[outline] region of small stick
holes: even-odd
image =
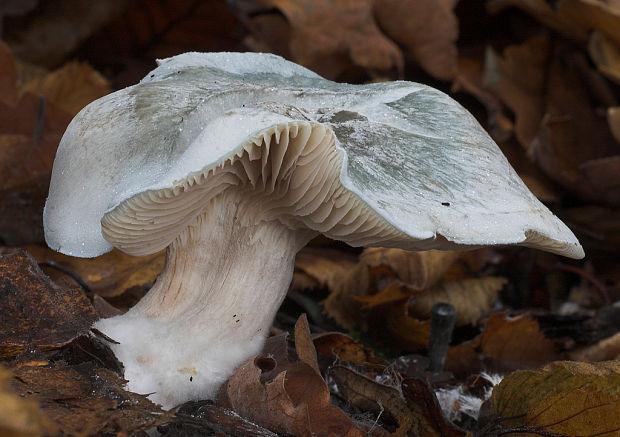
[[[452,335],[456,318],[456,312],[455,308],[452,304],[440,302],[434,305],[431,310],[431,324],[428,355],[430,360],[429,370],[432,372],[442,372],[447,351]]]

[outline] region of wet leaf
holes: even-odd
[[[375,0],[375,15],[380,28],[393,40],[403,47],[415,60],[421,67],[434,77],[445,80],[452,79],[457,70],[457,53],[456,42],[458,35],[458,23],[453,11],[457,0]]]
[[[489,401],[492,412],[481,419],[499,422],[502,428],[525,426],[544,431],[574,436],[597,435],[620,436],[620,362],[615,361],[593,364],[574,362],[556,362],[534,371],[518,371],[508,376],[495,388]]]
[[[122,387],[126,382],[110,370],[95,367],[91,362],[72,366],[60,363],[44,367],[21,367],[13,369],[14,378],[11,385],[18,394],[26,399],[37,399],[42,409],[57,425],[61,432],[67,435],[88,435],[125,432],[129,433],[147,429],[170,420],[170,415],[154,404],[143,395],[127,392]]]
[[[456,327],[468,324],[476,325],[481,319],[490,313],[494,300],[502,286],[508,282],[505,278],[495,277],[486,277],[482,278],[474,278],[457,281],[447,281],[426,290],[409,304],[409,314],[420,319],[430,319],[431,309],[435,303],[444,302],[452,304],[456,310]]]
[[[0,346],[0,357],[13,356],[23,351],[31,345],[43,350],[55,349],[64,346],[79,336],[88,333],[92,324],[97,318],[94,308],[79,288],[61,287],[53,282],[41,271],[36,262],[28,253],[20,250],[13,254],[0,256],[0,336],[3,340]]]
[[[12,377],[11,372],[2,366],[0,366],[0,406],[0,435],[10,437],[35,437],[54,434],[58,431],[57,427],[39,407],[38,403],[34,400],[30,399],[23,399],[7,386]]]
[[[293,361],[287,356],[284,336],[279,337],[280,345],[271,346],[274,355],[258,356],[243,363],[229,379],[225,386],[225,402],[240,415],[275,432],[304,436],[317,435],[340,435],[352,437],[364,435],[346,414],[330,403],[329,391],[318,370],[315,351],[310,335],[306,318],[302,316],[297,322],[295,330],[295,347],[299,361]]]

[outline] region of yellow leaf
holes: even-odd
[[[452,304],[456,310],[456,325],[477,324],[479,320],[486,316],[490,313],[493,302],[498,292],[507,281],[504,277],[486,277],[444,282],[427,290],[412,301],[409,307],[409,315],[424,319],[430,318],[431,309],[437,302],[446,302]]]
[[[563,361],[551,363],[537,371],[518,371],[510,375],[494,388],[490,402],[493,412],[483,418],[487,420],[498,421],[503,428],[522,426],[530,427],[534,429],[574,436],[620,436],[620,361],[611,361],[593,364]]]

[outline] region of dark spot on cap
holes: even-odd
[[[450,202],[442,202],[441,204],[444,206],[450,206]]]

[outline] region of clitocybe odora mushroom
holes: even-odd
[[[96,322],[95,327],[119,343],[110,345],[124,365],[129,390],[145,393],[168,408],[187,400],[211,397],[239,363],[259,352],[276,312],[286,294],[291,279],[296,252],[319,233],[355,246],[388,246],[414,250],[470,248],[487,245],[524,245],[576,258],[583,257],[583,250],[570,230],[528,191],[497,147],[472,116],[446,94],[411,81],[354,85],[334,83],[275,55],[248,53],[189,53],[167,59],[138,84],[99,99],[82,110],[70,124],[58,148],[44,218],[46,240],[51,248],[73,256],[94,257],[116,247],[127,253],[141,256],[167,248],[166,266],[150,292],[126,314]]]

